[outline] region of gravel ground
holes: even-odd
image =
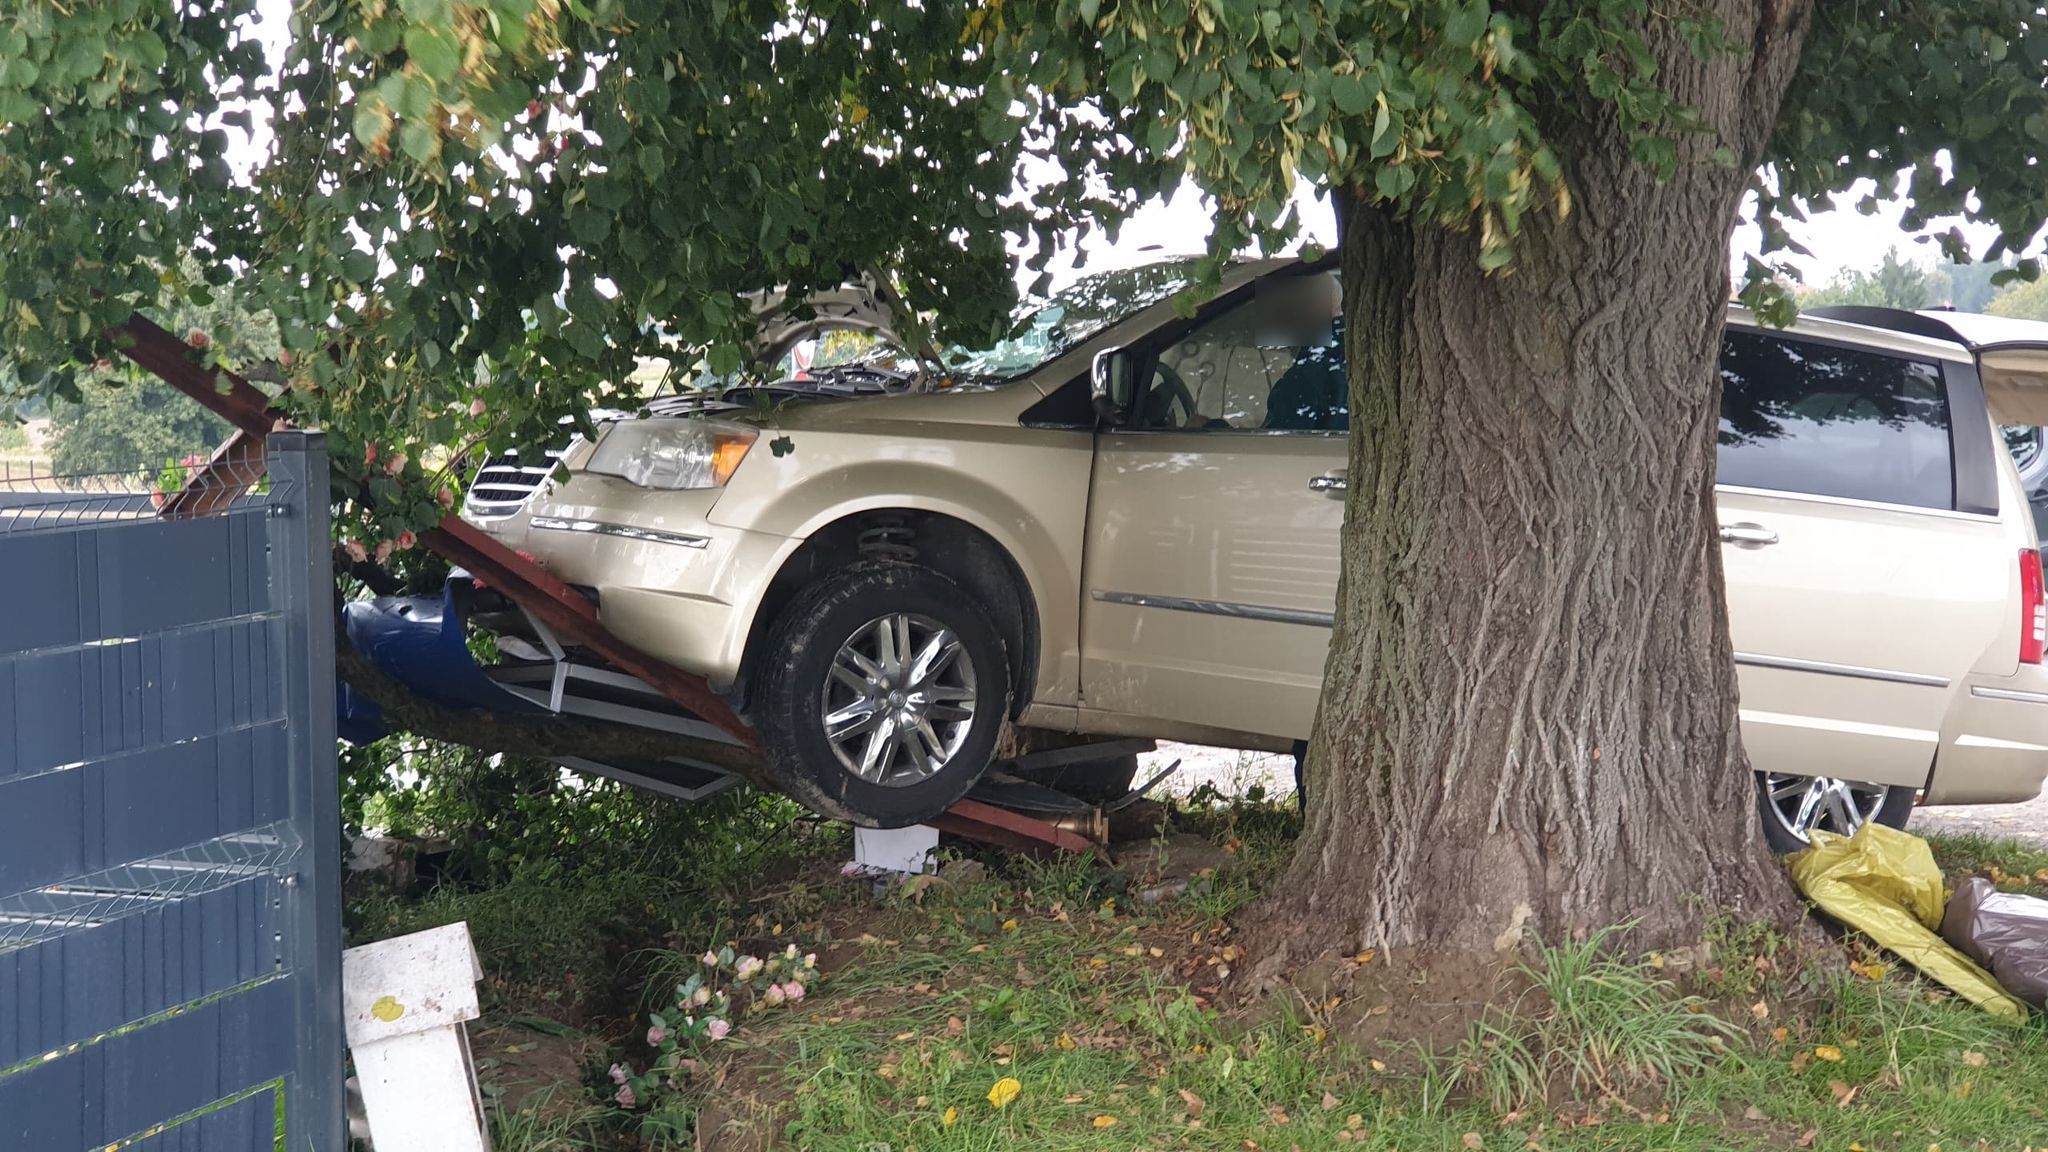
[[[1292,756],[1168,742],[1161,742],[1155,752],[1141,755],[1139,779],[1141,783],[1179,760],[1181,765],[1174,775],[1160,785],[1158,791],[1172,795],[1186,796],[1206,783],[1227,796],[1242,795],[1255,785],[1263,785],[1269,796],[1291,796],[1294,790]]]
[[[2032,801],[2020,804],[1928,807],[1915,811],[1908,829],[1917,833],[1966,833],[1998,838],[2013,838],[2048,847],[2048,792]]]
[[[1225,795],[1241,795],[1255,785],[1263,785],[1269,797],[1293,794],[1292,760],[1290,756],[1231,749],[1161,742],[1156,752],[1141,756],[1141,782],[1178,759],[1182,762],[1178,772],[1159,787],[1163,793],[1185,796],[1206,783]],[[2015,838],[2048,847],[2048,792],[2038,799],[2021,804],[1929,807],[1916,811],[1908,827],[1918,833],[1967,833],[1999,838]]]

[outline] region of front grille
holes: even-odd
[[[523,462],[521,451],[513,450],[486,462],[473,478],[465,499],[464,517],[474,520],[498,519],[516,514],[555,469],[566,448],[538,451],[528,450],[526,456],[534,458],[531,463]]]

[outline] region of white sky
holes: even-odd
[[[1819,286],[1844,270],[1875,270],[1888,250],[1899,248],[1902,258],[1925,265],[1938,261],[1941,255],[1932,243],[1921,244],[1898,226],[1906,204],[1903,200],[1881,201],[1877,212],[1867,216],[1848,208],[1813,212],[1808,221],[1791,227],[1793,238],[1807,247],[1813,255],[1784,257],[1799,269],[1807,286]],[[1195,254],[1201,251],[1209,229],[1209,212],[1193,185],[1186,183],[1170,201],[1152,200],[1127,224],[1113,246],[1098,236],[1081,247],[1089,268],[1126,267],[1165,255]],[[1335,242],[1334,218],[1327,204],[1303,192],[1297,196],[1311,236],[1327,247]],[[1744,257],[1757,251],[1762,241],[1759,229],[1746,223],[1736,230],[1729,254],[1739,279]],[[1997,235],[1995,227],[1963,225],[1975,253],[1981,254]],[[1842,204],[1853,205],[1876,186],[1864,180],[1838,199]],[[1927,234],[1943,233],[1957,220],[1948,217],[1932,223]]]

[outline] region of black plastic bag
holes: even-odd
[[[1998,892],[1988,879],[1974,878],[1963,883],[1948,904],[1940,930],[1944,939],[1989,971],[2008,992],[2038,1009],[2048,1008],[2048,899]]]

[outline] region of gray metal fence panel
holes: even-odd
[[[146,493],[80,489],[0,492],[0,1057],[0,1147],[12,1152],[119,1148],[163,1152],[275,1149],[339,1152],[346,1147],[341,1092],[339,807],[334,755],[332,595],[325,451],[317,434],[279,433],[270,438],[269,482],[216,517],[159,520]]]

